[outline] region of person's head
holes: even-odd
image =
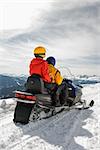
[[[34,51],[34,55],[35,57],[39,57],[44,58],[46,54],[46,49],[44,47],[40,46],[39,46],[35,48]]]
[[[49,63],[47,64],[53,64],[51,65],[55,66],[56,62],[55,58],[51,56],[49,57],[45,60]]]

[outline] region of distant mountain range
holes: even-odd
[[[27,76],[21,76],[17,77],[19,76],[4,75],[1,74],[0,77],[0,99],[5,98],[15,97],[14,96],[14,91],[17,90],[24,90],[25,88],[24,86],[27,80]],[[90,76],[84,75],[82,76],[83,75],[76,77],[74,80],[75,83],[78,84],[76,83],[84,85],[85,84],[91,84],[100,83],[100,77],[94,76]]]
[[[0,98],[4,98],[9,97],[7,98],[12,97],[14,97],[14,91],[17,90],[24,90],[24,85],[27,79],[28,78],[23,76],[19,77],[15,76],[4,75],[0,75]]]

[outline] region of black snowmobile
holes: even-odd
[[[85,101],[83,101],[81,100],[82,92],[82,86],[78,85],[73,85],[73,82],[70,80],[65,79],[64,83],[65,82],[67,82],[68,90],[65,92],[68,92],[68,96],[65,104],[61,104],[59,107],[55,105],[54,104],[53,102],[51,93],[45,88],[44,83],[40,76],[36,75],[28,77],[25,87],[26,85],[26,91],[15,91],[15,97],[17,102],[16,105],[14,115],[14,119],[12,120],[16,123],[19,123],[26,124],[30,121],[40,120],[43,119],[48,118],[57,114],[63,111],[64,110],[72,108],[76,108],[80,109],[87,108],[93,105],[94,102],[92,101],[88,107],[85,107]],[[79,106],[81,107],[76,107]],[[74,92],[74,96],[73,94]],[[59,90],[59,87],[58,88]]]

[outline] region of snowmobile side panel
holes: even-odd
[[[50,95],[48,94],[38,94],[36,95],[37,99],[37,105],[42,106],[40,107],[49,108],[47,107],[51,108],[52,106],[52,100]]]

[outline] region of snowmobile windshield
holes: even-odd
[[[61,74],[63,77],[64,78],[70,79],[73,80],[75,79],[75,77],[72,73],[70,69],[67,67],[60,67],[59,65],[58,69],[60,70]]]

